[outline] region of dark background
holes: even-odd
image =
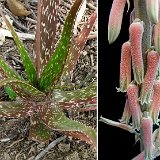
[[[123,17],[123,20],[120,34],[117,40],[113,44],[109,45],[108,42],[108,34],[107,36],[108,28],[108,22],[109,14],[113,0],[99,0],[98,3],[98,62],[98,91],[98,113],[98,117],[102,116],[109,119],[117,121],[120,119],[123,112],[125,101],[125,93],[119,93],[116,91],[116,87],[119,87],[119,71],[120,61],[121,45],[129,39],[128,33],[130,14],[133,8],[133,4],[131,2],[131,8],[127,14],[127,5],[126,5]],[[134,138],[134,134],[132,134],[119,128],[113,127],[103,123],[99,121],[98,126],[98,160],[116,160],[120,159],[125,160],[130,160],[134,157],[139,153],[139,143],[135,144]]]

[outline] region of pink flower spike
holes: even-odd
[[[120,120],[121,124],[122,123],[128,124],[131,116],[131,112],[130,111],[128,99],[127,98],[125,105],[122,117]]]
[[[158,0],[145,0],[146,4],[146,6],[147,14],[150,20],[153,24],[157,24],[158,22],[158,16],[159,8],[159,4]]]
[[[146,73],[142,87],[140,95],[140,99],[142,106],[144,103],[149,104],[151,101],[151,97],[152,95],[154,82],[156,75],[158,67],[159,60],[159,56],[157,52],[152,50],[153,51],[148,52],[147,59],[147,69]]]
[[[150,107],[150,111],[149,109],[150,115],[152,117],[153,121],[153,123],[159,125],[158,120],[159,113],[160,107],[160,80],[159,80],[155,81],[155,82],[153,87],[154,91],[151,104]]]
[[[108,40],[110,44],[114,42],[117,38],[120,32],[121,28],[123,14],[125,5],[127,0],[114,0],[112,4],[112,8],[111,9],[109,18],[108,31]]]
[[[139,84],[141,84],[143,81],[144,74],[144,70],[142,54],[142,38],[144,29],[143,26],[143,22],[134,22],[130,25],[129,30],[129,32],[131,45],[131,49],[132,63],[134,76],[134,80]]]
[[[142,132],[142,136],[143,140],[144,148],[145,159],[147,160],[151,160],[153,159],[152,155],[153,147],[153,139],[152,135],[153,129],[153,125],[152,118],[150,117],[143,117],[142,120],[141,124]]]
[[[130,84],[131,80],[131,49],[130,42],[125,42],[122,46],[121,52],[121,56],[120,71],[120,89],[119,87],[118,91],[125,92],[126,92],[129,84]]]
[[[140,128],[141,112],[140,105],[138,99],[138,86],[137,86],[134,84],[130,84],[128,87],[127,93],[128,97],[128,99],[130,110],[132,117],[133,128],[137,129],[138,131]]]

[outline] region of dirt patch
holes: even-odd
[[[0,160],[34,160],[37,154],[44,150],[48,144],[40,143],[34,141],[28,140],[28,136],[30,123],[28,119],[13,119],[1,118],[0,121]],[[52,149],[48,151],[42,159],[45,160],[95,160],[97,156],[95,151],[92,146],[89,145],[84,142],[74,139],[75,138],[67,137]],[[94,37],[88,40],[86,45],[82,52],[75,69],[73,73],[73,77],[71,81],[72,85],[77,85],[81,84],[85,86],[91,82],[96,80],[96,73],[97,53],[96,55],[97,47],[97,41]],[[25,74],[23,66],[13,40],[11,38],[7,38],[3,45],[0,48],[0,53],[6,60],[17,72],[25,77]],[[68,114],[70,118],[78,120],[96,129],[96,111],[91,111],[87,112],[79,113],[73,110],[68,110]],[[35,33],[35,24],[31,22],[24,18],[17,18],[16,16],[16,20],[19,24],[19,26],[14,23],[16,30],[20,32]],[[68,10],[71,5],[71,0],[63,0],[61,3],[59,15],[59,25],[57,25],[57,29],[60,31],[62,30],[65,17]],[[88,3],[87,8],[81,24],[77,27],[79,32],[84,22],[86,22],[89,16],[94,9],[94,6],[97,6],[96,1],[91,0],[86,2]],[[30,54],[33,50],[33,41],[24,41],[26,47]],[[61,136],[64,136],[59,133],[54,131],[52,133],[52,137],[49,143]],[[1,100],[7,100],[8,98],[6,94],[3,89],[0,89]],[[28,3],[28,7],[32,9],[36,14],[36,2],[32,3]],[[34,15],[32,15],[28,18],[34,19]],[[0,1],[6,6],[5,1]],[[94,27],[93,32],[96,32],[96,27]],[[57,34],[57,40],[59,37],[59,31]],[[28,30],[23,30],[23,27],[26,29]],[[92,4],[90,7],[88,4]],[[21,28],[20,25],[24,26]],[[30,56],[32,57],[32,53]]]

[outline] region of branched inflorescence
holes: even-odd
[[[102,121],[113,126],[119,127],[128,131],[139,135],[141,146],[141,153],[133,159],[136,160],[151,160],[155,158],[160,155],[159,147],[160,147],[160,136],[159,128],[153,131],[153,125],[155,124],[159,126],[160,97],[160,76],[159,72],[160,64],[160,60],[159,56],[160,52],[160,9],[159,11],[160,4],[160,0],[134,0],[134,9],[131,13],[131,19],[129,29],[129,40],[122,45],[121,53],[120,72],[120,79],[118,91],[123,92],[127,92],[127,96],[123,114],[119,122],[115,122],[105,118],[101,117],[100,121]],[[113,0],[113,2],[109,17],[108,30],[108,39],[109,43],[113,43],[117,38],[121,29],[122,19],[123,14],[125,5],[129,1],[123,0]],[[131,74],[133,69],[133,80]],[[152,32],[148,32],[151,30],[152,28]],[[130,126],[132,129],[131,131]]]

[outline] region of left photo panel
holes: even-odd
[[[0,155],[0,159],[13,160],[11,159],[24,160],[26,159],[31,160],[84,160],[88,159],[97,160],[97,34],[98,30],[97,21],[97,8],[98,4],[97,0],[32,0],[28,1],[22,0],[1,0],[0,3]]]

